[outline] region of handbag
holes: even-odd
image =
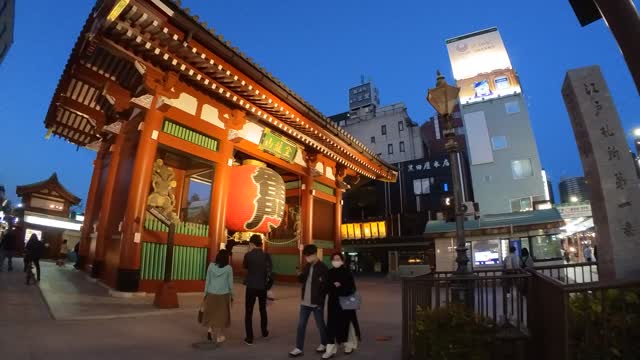
[[[361,305],[362,300],[361,296],[358,292],[354,292],[352,295],[339,297],[339,301],[340,305],[343,310],[359,310]]]
[[[198,311],[197,319],[199,324],[201,324],[203,323],[204,307],[204,301],[205,301],[204,299]],[[206,300],[206,297],[205,298]]]

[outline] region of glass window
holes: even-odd
[[[388,154],[393,154],[393,144],[388,144]]]
[[[493,150],[502,150],[508,148],[508,144],[506,136],[496,136],[492,137],[492,142]]]
[[[401,152],[405,152],[405,145],[403,141],[402,140],[399,144],[399,151]]]
[[[520,108],[519,103],[518,101],[511,101],[513,102],[509,102],[505,103],[505,109],[507,113],[508,114],[520,113]]]
[[[526,159],[522,160],[516,160],[512,161],[512,171],[514,179],[521,179],[533,176],[533,171],[531,161],[530,159]]]
[[[540,261],[558,259],[562,258],[561,247],[561,241],[557,235],[545,235],[539,236],[532,237],[530,242],[531,248],[531,253],[535,261]]]
[[[511,200],[511,208],[513,212],[528,211],[534,210],[533,209],[531,197],[522,197],[524,198],[520,198]]]
[[[203,224],[208,224],[209,220],[210,201],[212,188],[213,170],[205,170],[205,171],[185,177],[185,193],[187,196],[182,198],[182,208],[180,214],[181,220],[188,223]]]
[[[376,143],[376,139],[375,136],[372,136],[371,139],[371,143],[375,143],[374,144]]]
[[[398,121],[398,127],[399,131],[403,131],[404,129],[404,121]]]
[[[501,264],[500,255],[500,242],[499,238],[494,240],[479,240],[473,242],[472,250],[473,262],[474,266],[498,265]]]
[[[386,125],[381,125],[381,135],[386,135],[387,133]]]
[[[414,194],[417,195],[426,194],[430,194],[430,189],[431,185],[433,182],[433,178],[424,178],[420,179],[415,179],[413,180],[414,190]]]

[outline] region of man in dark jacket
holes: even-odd
[[[2,238],[0,241],[0,271],[4,270],[3,269],[4,263],[4,259],[7,258],[8,260],[8,270],[9,272],[13,271],[13,265],[12,263],[13,257],[17,249],[17,232],[15,228],[11,228]]]
[[[264,338],[269,337],[268,324],[268,319],[266,306],[267,300],[267,292],[271,284],[268,284],[268,280],[271,276],[272,265],[272,261],[270,256],[262,250],[262,240],[260,235],[255,234],[250,237],[249,251],[244,255],[243,266],[247,272],[245,282],[246,287],[245,298],[245,326],[246,334],[245,343],[252,345],[254,339],[252,317],[256,299],[258,300],[261,320],[261,333]]]
[[[25,272],[32,271],[28,264],[32,264],[36,268],[37,280],[39,282],[41,278],[41,274],[39,260],[44,256],[45,246],[43,242],[39,240],[36,234],[32,234],[30,238],[25,247]]]
[[[328,285],[328,268],[318,257],[316,245],[309,244],[304,247],[303,254],[307,263],[304,267],[303,271],[297,276],[302,285],[302,302],[300,308],[299,321],[296,339],[296,347],[289,354],[290,357],[298,357],[303,356],[303,352],[306,329],[310,315],[313,314],[321,339],[321,344],[315,351],[321,353],[326,350],[327,341],[326,328],[324,320],[324,308]]]

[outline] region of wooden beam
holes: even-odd
[[[59,107],[63,107],[69,111],[74,112],[79,115],[83,116],[90,119],[95,123],[96,129],[101,129],[105,126],[106,122],[106,118],[103,112],[81,103],[74,100],[66,96],[60,96],[57,102]]]

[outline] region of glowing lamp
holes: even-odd
[[[245,160],[242,165],[231,168],[230,176],[232,183],[228,196],[226,216],[226,226],[228,230],[239,232],[267,233],[277,228],[281,223],[284,215],[285,201],[285,183],[279,174],[262,163],[254,160]]]
[[[449,115],[452,113],[457,101],[460,88],[449,85],[442,74],[438,70],[437,77],[436,87],[428,90],[427,100],[440,115],[445,116]]]

